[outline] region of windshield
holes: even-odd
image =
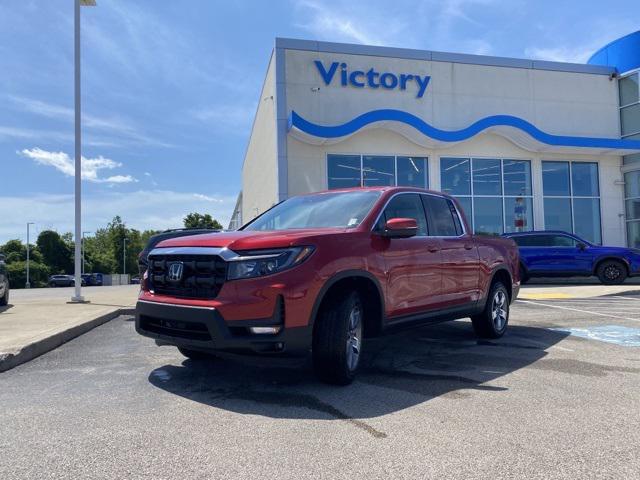
[[[294,197],[277,205],[241,229],[243,230],[279,230],[313,228],[353,228],[359,225],[369,212],[376,201],[381,196],[381,191],[351,191],[347,192],[334,192]]]

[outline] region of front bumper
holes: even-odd
[[[311,350],[312,327],[285,327],[275,312],[272,318],[252,320],[237,320],[226,322],[219,310],[214,307],[180,305],[140,300],[136,304],[135,328],[139,334],[155,339],[158,344],[171,345],[209,352],[219,351],[223,352],[254,355],[304,356]],[[278,334],[250,334],[248,327],[268,326],[283,325]]]

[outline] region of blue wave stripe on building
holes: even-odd
[[[403,123],[412,127],[426,136],[442,142],[458,142],[466,140],[492,127],[504,126],[516,128],[526,133],[535,139],[545,144],[557,146],[596,148],[640,150],[640,140],[625,140],[613,138],[600,138],[553,135],[542,131],[524,119],[508,115],[497,115],[486,117],[461,130],[450,131],[442,130],[432,126],[413,114],[404,111],[391,109],[381,109],[367,112],[341,125],[327,126],[317,124],[305,119],[293,110],[289,117],[289,130],[295,127],[306,134],[321,138],[338,138],[348,136],[373,123],[385,121],[393,121]]]

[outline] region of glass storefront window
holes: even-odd
[[[601,244],[601,230],[600,207],[600,200],[597,198],[573,198],[573,211],[575,228],[573,233],[589,241],[597,244]]]
[[[598,164],[594,162],[542,161],[543,179],[545,230],[561,230],[574,233],[593,243],[601,244],[601,224]]]
[[[533,220],[533,199],[530,197],[505,197],[504,201],[505,215],[505,232],[529,231],[534,229]]]
[[[505,232],[523,231],[533,229],[533,204],[531,178],[531,163],[527,160],[471,158],[441,158],[441,182],[442,190],[455,196],[464,212],[465,216],[475,232],[485,234],[501,234]]]
[[[504,191],[504,195],[525,196],[532,196],[531,185],[531,166],[529,161],[508,160],[504,160],[503,165]]]
[[[621,109],[621,117],[622,135],[625,136],[640,133],[640,103],[628,106]]]
[[[570,196],[571,192],[570,187],[569,162],[542,161],[543,187],[543,196]]]
[[[640,220],[640,198],[635,198],[631,199],[627,199],[625,203],[626,203],[626,216],[627,220]]]
[[[328,189],[348,188],[362,186],[413,186],[423,188],[428,188],[428,157],[422,157],[355,155],[327,154],[327,185]]]
[[[397,164],[397,186],[412,186],[422,188],[427,188],[428,183],[427,160],[425,157],[414,157],[398,156],[396,160]]]
[[[363,186],[395,186],[395,179],[394,156],[363,156],[362,162],[363,176]]]
[[[359,155],[335,155],[331,154],[327,156],[328,178],[328,188],[331,189],[357,187],[361,185],[361,159]]]
[[[625,190],[625,197],[627,198],[640,197],[640,171],[633,171],[624,174]]]
[[[473,195],[493,195],[498,196],[502,195],[502,187],[501,160],[487,159],[472,159],[473,185]]]
[[[640,248],[640,221],[631,221],[627,223],[627,246],[634,248]]]
[[[544,198],[544,212],[545,230],[558,230],[572,232],[571,198]]]
[[[472,223],[472,205],[470,197],[456,197],[460,207],[461,208],[466,219],[470,226]]]
[[[597,163],[573,162],[571,166],[572,184],[572,188],[573,196],[578,196],[599,197],[599,190],[598,167]]]
[[[639,80],[639,73],[635,73],[619,80],[619,84],[620,106],[623,106],[638,102],[640,101]]]
[[[634,154],[628,155],[623,157],[623,164],[628,165],[626,164],[631,164],[640,163],[640,153],[636,153],[638,154]],[[631,135],[623,138],[626,140],[640,140],[640,133],[639,134]]]
[[[503,220],[502,197],[477,197],[473,199],[474,222],[474,227],[475,233],[480,234],[499,235],[504,232]]]
[[[441,167],[441,190],[451,195],[471,195],[470,159],[466,158],[441,158],[440,169]]]

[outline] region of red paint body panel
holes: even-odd
[[[165,304],[215,308],[230,326],[239,321],[271,319],[278,304],[278,297],[283,296],[286,311],[285,328],[310,326],[314,320],[314,310],[326,288],[334,278],[347,272],[361,272],[376,281],[384,307],[382,322],[392,322],[402,317],[462,306],[476,306],[486,297],[491,279],[497,269],[506,269],[512,280],[511,289],[516,295],[519,287],[518,268],[518,251],[513,240],[465,234],[459,237],[436,237],[420,236],[390,239],[372,231],[377,219],[391,197],[401,192],[428,193],[424,190],[413,188],[371,188],[381,191],[381,196],[358,227],[347,229],[302,229],[279,231],[239,231],[177,238],[161,242],[157,247],[221,247],[237,252],[298,246],[312,246],[316,249],[302,264],[279,273],[253,279],[227,280],[214,300],[197,300],[156,295],[149,291],[140,292],[140,300]],[[451,198],[439,192],[429,192],[447,198]],[[466,231],[470,231],[463,216]]]

